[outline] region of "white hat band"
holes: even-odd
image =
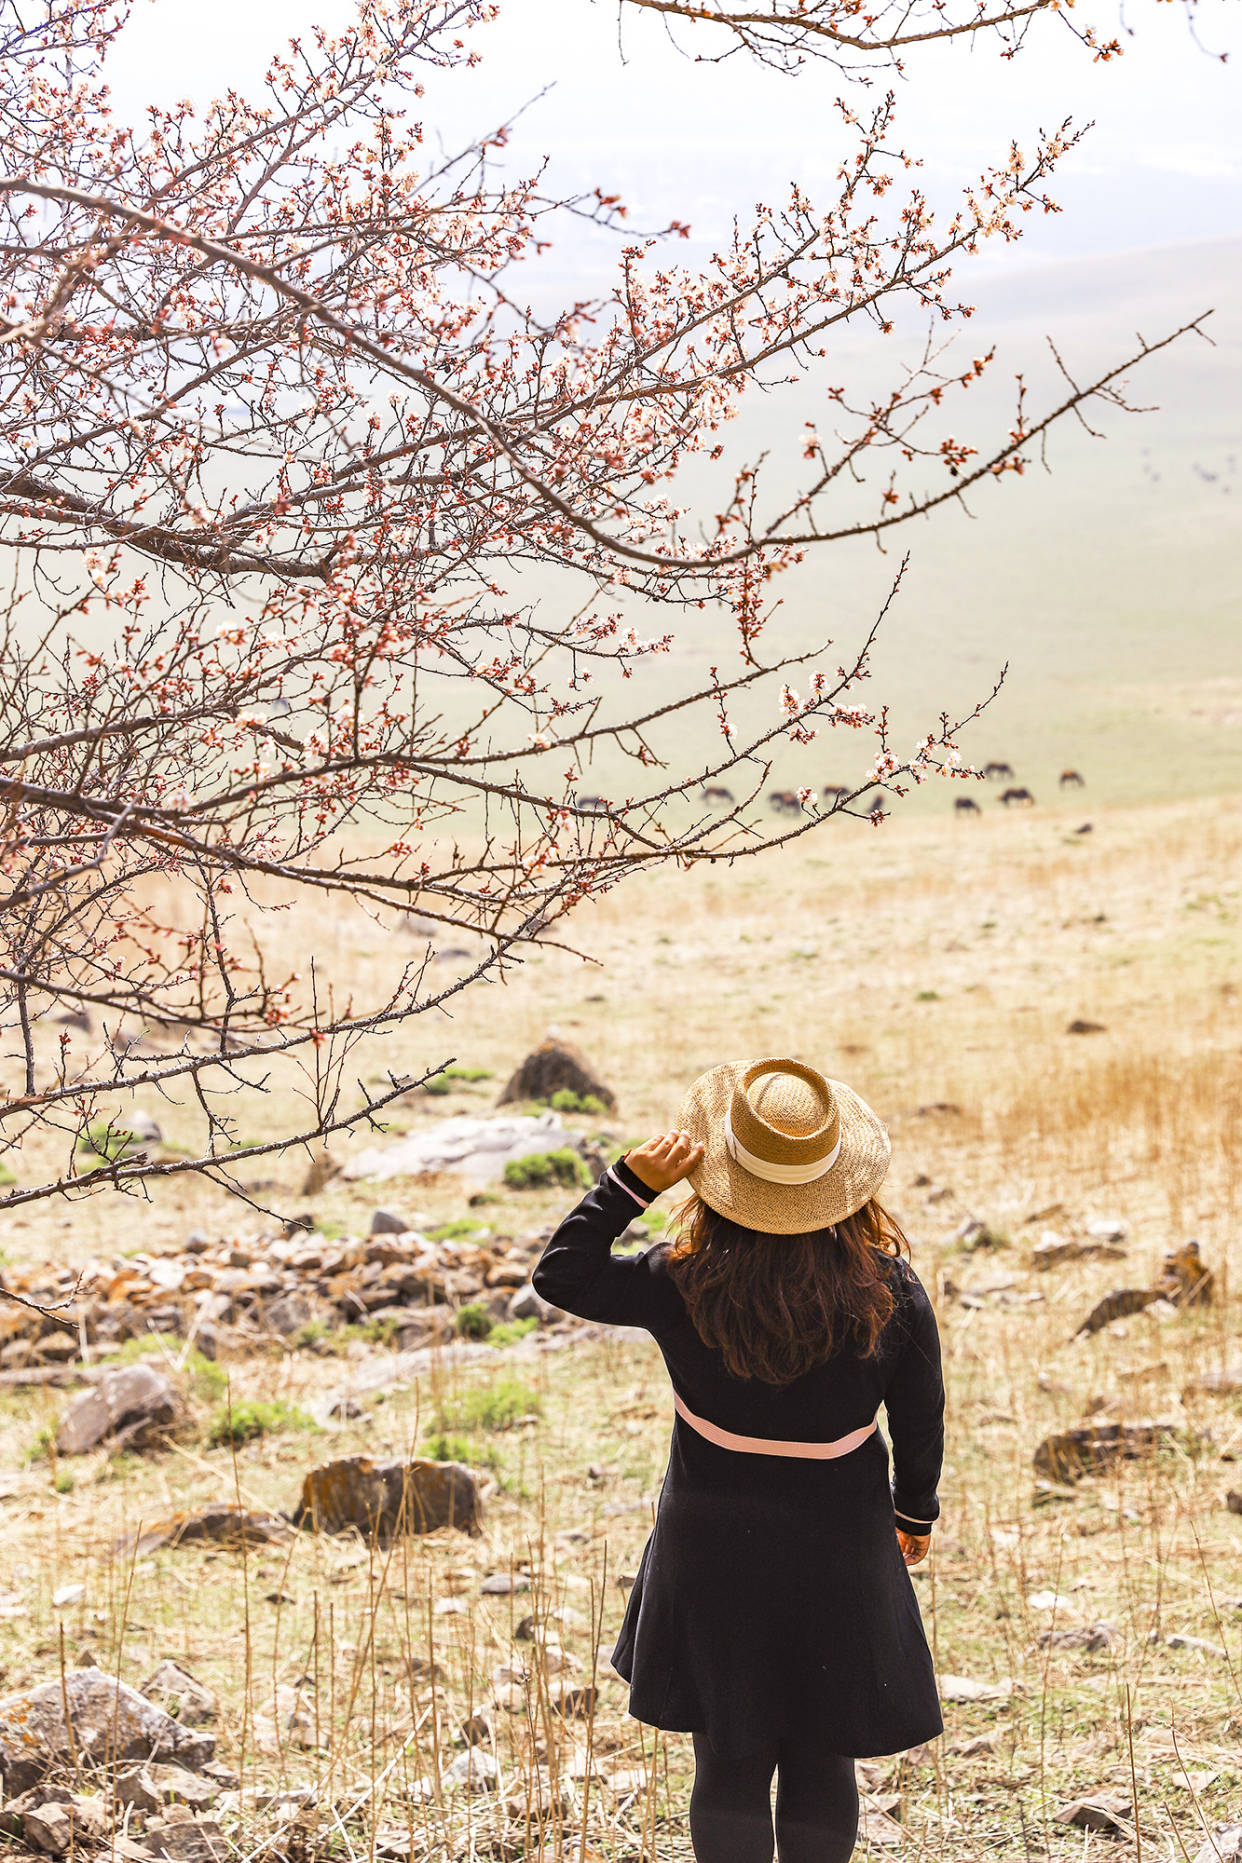
[[[840,1130],[837,1141],[828,1156],[805,1165],[774,1163],[759,1157],[745,1148],[737,1138],[732,1127],[730,1113],[726,1108],[724,1119],[724,1130],[727,1149],[736,1162],[753,1175],[770,1182],[781,1184],[805,1184],[816,1180],[826,1174],[836,1162],[841,1150],[843,1135]]]

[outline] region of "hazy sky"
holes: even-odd
[[[1035,131],[1070,116],[1097,124],[1055,190],[1066,211],[1029,221],[1023,251],[1029,257],[1112,251],[1242,232],[1242,24],[1237,7],[1215,0],[1197,8],[1196,45],[1185,4],[1143,0],[1125,10],[1127,53],[1109,65],[1095,64],[1056,18],[1040,19],[1023,54],[1007,62],[985,41],[918,48],[899,88],[898,140],[925,160],[925,179],[935,198],[1002,156],[1012,135],[1028,147]],[[820,64],[789,80],[737,57],[723,65],[696,62],[674,50],[658,17],[625,13],[619,38],[616,0],[503,0],[500,20],[475,35],[484,63],[474,71],[429,80],[426,120],[452,142],[547,91],[525,116],[514,146],[522,165],[547,154],[566,184],[619,187],[641,221],[686,217],[708,241],[720,236],[734,211],[780,195],[793,178],[827,199],[843,140],[831,105],[844,86],[839,74]],[[271,48],[313,19],[332,27],[351,15],[345,0],[214,0],[211,8],[190,8],[181,0],[140,0],[113,65],[113,82],[123,107],[253,81]],[[1080,0],[1074,16],[1116,32],[1120,16],[1109,0],[1091,10]],[[1211,54],[1233,51],[1228,64]]]

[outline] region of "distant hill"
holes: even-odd
[[[1021,267],[1010,252],[961,275],[958,287],[978,308],[956,340],[963,360],[998,345],[991,385],[965,399],[949,418],[954,432],[972,438],[1008,429],[1013,372],[1026,373],[1033,409],[1065,393],[1044,337],[1053,337],[1066,366],[1080,379],[1128,354],[1137,330],[1150,342],[1207,308],[1214,347],[1191,335],[1134,374],[1129,398],[1159,411],[1132,415],[1106,408],[1091,418],[1109,437],[1095,440],[1069,418],[1049,443],[1051,470],[981,487],[972,499],[973,519],[954,506],[891,535],[885,557],[870,542],[820,551],[777,589],[783,605],[766,638],[809,644],[822,631],[836,636],[833,663],[861,636],[904,550],[911,551],[910,575],[877,652],[870,696],[891,701],[899,743],[911,739],[921,720],[984,695],[1004,660],[1011,666],[1006,689],[965,744],[977,762],[1003,753],[1043,803],[1064,764],[1082,769],[1089,787],[1065,806],[1242,789],[1242,608],[1238,572],[1242,511],[1242,240],[1230,240]],[[821,394],[749,396],[745,413],[730,429],[730,452],[771,450],[769,490],[791,486],[802,420],[830,421]],[[917,348],[909,328],[887,339],[851,335],[827,365],[829,380],[852,384],[893,379],[893,357]],[[785,756],[773,780],[820,782],[855,774],[864,746],[854,739]],[[677,683],[675,664],[721,627],[720,616],[669,616],[686,642],[660,670],[664,686]],[[939,783],[910,806],[945,809],[949,801]],[[611,767],[605,758],[585,786],[607,789]],[[721,634],[720,663],[737,665],[730,641]],[[649,611],[640,631],[665,631]]]

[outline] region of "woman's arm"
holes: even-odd
[[[654,1272],[651,1249],[632,1257],[611,1257],[612,1243],[655,1195],[621,1159],[605,1171],[596,1185],[559,1225],[546,1246],[531,1276],[536,1292],[552,1304],[585,1319],[650,1328],[669,1314],[671,1294],[678,1299],[667,1278]]]
[[[906,1270],[898,1322],[903,1332],[885,1394],[893,1461],[893,1499],[898,1531],[919,1540],[928,1535],[941,1512],[937,1492],[943,1461],[945,1399],[938,1328],[928,1295],[914,1272]]]

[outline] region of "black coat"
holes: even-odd
[[[943,1728],[931,1661],[912,1584],[896,1539],[895,1525],[926,1532],[939,1513],[936,1489],[942,1461],[944,1397],[936,1321],[926,1293],[908,1264],[889,1257],[897,1304],[874,1355],[864,1358],[847,1346],[784,1388],[730,1376],[718,1351],[702,1343],[667,1267],[667,1244],[615,1259],[610,1246],[652,1194],[623,1162],[609,1170],[554,1232],[533,1274],[535,1288],[546,1300],[583,1318],[646,1329],[658,1344],[675,1389],[691,1413],[735,1434],[805,1442],[833,1441],[868,1423],[883,1403],[892,1440],[894,1480],[890,1489],[888,1447],[878,1429],[859,1448],[831,1461],[781,1457],[717,1447],[677,1415],[655,1526],[640,1560],[612,1663],[631,1685],[630,1711],[636,1718],[668,1730],[703,1732],[721,1752],[750,1752],[784,1733],[822,1740],[825,1749],[857,1758],[897,1752],[935,1737]]]

